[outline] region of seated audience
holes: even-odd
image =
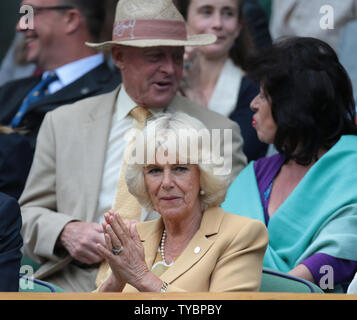
[[[212,160],[213,154],[201,139],[196,139],[204,129],[209,132],[200,121],[183,113],[178,113],[161,115],[150,122],[142,138],[143,145],[138,144],[132,151],[126,171],[126,180],[129,192],[134,195],[143,207],[150,211],[155,210],[160,214],[160,218],[149,222],[137,223],[133,221],[124,222],[120,215],[111,211],[105,214],[105,220],[102,224],[106,245],[98,244],[98,253],[109,262],[110,268],[101,268],[98,275],[97,282],[100,292],[161,292],[198,292],[257,291],[260,286],[262,267],[262,261],[268,240],[266,229],[261,222],[225,212],[218,207],[224,199],[229,182],[228,177],[215,174],[215,165]],[[188,138],[196,141],[198,145],[190,144],[185,156],[180,152],[182,131],[189,132]],[[144,157],[133,157],[134,151],[136,155],[143,149]],[[152,159],[144,155],[153,155]]]
[[[244,142],[243,150],[249,161],[265,156],[267,149],[267,145],[259,141],[255,131],[251,126],[251,118],[253,114],[249,107],[251,101],[259,91],[259,86],[247,77],[245,70],[246,60],[254,46],[242,14],[243,4],[242,0],[189,0],[178,2],[178,6],[186,19],[188,31],[192,34],[211,33],[215,34],[218,39],[214,44],[196,49],[186,49],[186,59],[184,73],[184,79],[181,90],[183,94],[204,107],[210,109],[228,117],[239,124]],[[259,39],[266,34],[270,35],[267,29],[265,33],[260,32]],[[250,3],[249,12],[253,11],[252,7],[254,3]]]
[[[12,80],[14,80],[41,74],[42,70],[37,67],[36,63],[28,60],[27,50],[30,49],[26,42],[28,41],[25,37],[25,33],[19,27],[9,48],[0,66],[0,86]],[[103,0],[101,4],[105,2],[105,21],[102,28],[101,26],[100,39],[101,41],[105,41],[111,39],[112,28],[114,20],[115,10],[116,4],[119,0]],[[98,23],[97,19],[94,15],[89,19],[93,21],[93,25]],[[110,67],[113,67],[112,62],[109,58],[107,62]],[[102,9],[97,10],[97,15],[102,15]],[[72,5],[75,2],[71,2]]]
[[[145,125],[147,118],[158,112],[182,111],[201,120],[210,130],[215,128],[221,135],[215,137],[214,145],[221,152],[223,161],[230,166],[226,173],[231,182],[246,165],[246,158],[242,150],[242,138],[236,123],[217,113],[203,108],[177,93],[182,75],[184,46],[198,46],[211,44],[217,39],[212,33],[193,37],[187,36],[185,21],[171,1],[164,0],[119,0],[117,8],[112,41],[87,44],[100,50],[104,48],[110,49],[116,66],[120,68],[124,83],[111,92],[84,99],[70,105],[61,107],[46,114],[38,136],[35,155],[25,189],[20,199],[23,222],[24,253],[30,258],[41,264],[34,276],[54,284],[67,291],[94,291],[99,266],[104,259],[97,254],[96,243],[104,240],[101,222],[105,213],[112,209],[120,209],[129,218],[143,221],[157,218],[158,213],[145,211],[127,190],[124,175],[124,158],[127,142],[127,133],[134,128]],[[132,198],[136,203],[127,210],[125,204]],[[127,21],[135,21],[135,28]]]
[[[23,244],[20,232],[22,223],[21,217],[20,208],[16,200],[0,192],[0,276],[0,292],[14,291],[18,291],[19,287],[19,274],[22,255],[20,250]]]
[[[24,129],[29,140],[34,149],[39,128],[46,113],[60,106],[91,96],[110,91],[116,87],[120,81],[120,75],[111,71],[107,65],[102,54],[85,45],[85,41],[97,41],[101,38],[105,17],[105,2],[94,0],[23,0],[21,5],[28,5],[33,7],[33,29],[28,26],[26,15],[21,18],[17,25],[17,32],[24,32],[26,56],[26,62],[35,64],[39,69],[44,70],[43,74],[8,82],[0,88],[0,123],[7,126]]]
[[[338,59],[333,49],[323,41],[312,38],[291,38],[275,44],[272,49],[262,52],[253,60],[249,69],[261,85],[261,91],[250,104],[254,113],[253,124],[261,141],[274,144],[279,154],[251,163],[233,182],[222,205],[223,210],[261,220],[266,224],[269,232],[269,244],[264,260],[264,266],[279,270],[311,281],[323,288],[338,292],[347,290],[345,284],[352,280],[357,268],[357,252],[355,248],[357,241],[357,195],[355,186],[357,179],[357,128],[354,122],[355,110],[350,79]]]

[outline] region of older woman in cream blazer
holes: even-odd
[[[136,156],[139,149],[147,151],[154,147],[154,153],[147,153],[145,163],[130,160],[126,172],[126,178],[128,189],[148,211],[155,210],[162,216],[158,219],[150,222],[138,223],[131,221],[124,222],[119,215],[112,212],[106,213],[103,224],[106,246],[98,245],[98,251],[107,261],[109,267],[101,267],[97,279],[98,291],[122,292],[145,291],[153,292],[180,291],[196,292],[201,291],[225,292],[230,291],[257,291],[260,286],[263,258],[268,241],[267,230],[261,222],[225,212],[218,207],[224,199],[229,183],[229,176],[217,174],[217,164],[210,149],[210,144],[205,144],[204,137],[211,137],[209,133],[205,136],[205,128],[201,122],[185,114],[178,113],[161,115],[149,123],[143,134],[144,145],[137,146]],[[198,144],[189,144],[188,152],[184,156],[179,143],[172,149],[174,138],[178,143],[182,137],[182,132],[190,132],[189,137]],[[154,154],[154,161],[149,161],[148,155]]]

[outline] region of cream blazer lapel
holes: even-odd
[[[145,256],[145,260],[148,267],[151,268],[153,264],[156,257],[157,251],[162,235],[164,225],[161,217],[158,219],[146,222],[140,223],[137,226],[137,231],[144,247]]]
[[[93,221],[99,217],[95,217],[100,190],[105,161],[105,159],[109,136],[111,128],[112,119],[117,101],[117,96],[121,87],[107,94],[98,96],[98,99],[94,98],[92,106],[87,114],[83,117],[82,126],[82,130],[85,154],[83,156],[84,181],[86,181],[86,207],[89,221]]]
[[[174,265],[165,272],[164,272],[160,278],[164,281],[171,283],[190,269],[207,253],[215,241],[215,237],[212,237],[217,234],[223,217],[223,213],[217,217],[216,211],[221,209],[213,208],[207,210],[203,215],[200,227],[188,245],[174,263]],[[144,247],[147,266],[151,268],[155,259],[163,230],[163,223],[161,218],[154,221],[138,224],[137,229]]]

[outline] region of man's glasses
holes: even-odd
[[[28,6],[33,10],[34,14],[35,14],[39,12],[51,10],[57,11],[68,10],[74,9],[76,7],[65,5],[60,5],[56,6]],[[26,10],[24,11],[26,12],[20,12],[19,14],[19,18],[20,18],[28,14],[30,12]]]

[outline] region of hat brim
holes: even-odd
[[[114,45],[120,45],[138,47],[144,48],[145,47],[168,46],[203,46],[212,44],[216,42],[217,38],[214,34],[199,34],[195,35],[188,36],[187,40],[158,39],[138,39],[122,41],[110,41],[99,43],[92,43],[86,42],[85,44],[89,47],[94,48],[100,50],[106,50],[110,49]]]

